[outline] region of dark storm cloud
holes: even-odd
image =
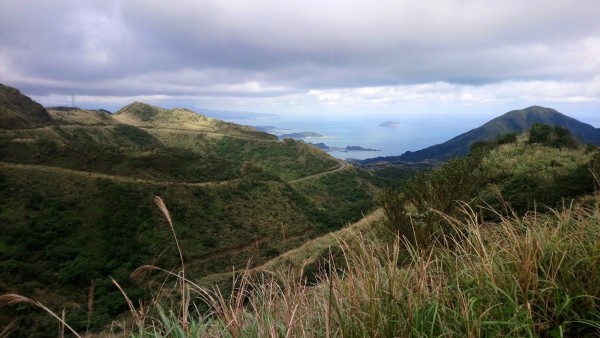
[[[600,6],[597,0],[564,1],[469,1],[465,0],[431,1],[163,1],[133,0],[129,1],[3,0],[0,4],[0,80],[39,95],[47,93],[93,95],[245,96],[279,96],[329,89],[412,85],[443,82],[458,85],[479,85],[531,81],[580,82],[593,81],[600,72]]]

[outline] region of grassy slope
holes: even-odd
[[[137,296],[139,291],[128,277],[135,267],[149,262],[172,267],[178,263],[169,234],[152,202],[153,195],[162,195],[172,212],[190,270],[200,277],[230,271],[232,266],[243,267],[251,257],[254,264],[259,264],[303,243],[308,239],[338,228],[360,217],[360,211],[353,208],[360,202],[366,211],[372,205],[373,195],[363,193],[358,197],[338,194],[336,208],[321,203],[311,189],[302,189],[285,182],[336,167],[338,162],[324,153],[302,143],[290,140],[280,142],[263,133],[210,119],[208,129],[185,127],[179,131],[168,116],[169,129],[156,123],[142,128],[124,124],[116,118],[96,111],[66,111],[58,109],[49,111],[57,126],[19,130],[5,130],[0,137],[0,161],[27,164],[23,166],[0,165],[0,219],[3,225],[0,246],[0,292],[15,291],[30,295],[53,306],[68,306],[69,320],[79,328],[86,326],[86,294],[92,280],[96,289],[92,327],[102,324],[125,309],[125,303],[106,276],[113,275]],[[21,308],[17,313],[22,325],[43,336],[54,331],[54,325],[31,315],[31,309]],[[222,182],[198,186],[184,184],[190,182]],[[327,178],[323,176],[315,186],[327,185]],[[5,323],[10,316],[4,311],[0,315]],[[359,175],[350,171],[347,179]],[[369,186],[363,177],[358,183]]]
[[[448,230],[442,240],[426,246],[412,245],[402,241],[391,242],[380,221],[381,210],[370,216],[367,220],[309,242],[258,267],[266,273],[256,275],[254,270],[239,276],[236,293],[230,298],[191,284],[187,284],[198,306],[206,306],[213,316],[193,313],[184,317],[178,305],[179,300],[155,290],[154,297],[162,300],[163,307],[151,307],[146,323],[138,327],[130,325],[127,334],[143,337],[142,330],[160,335],[169,330],[202,336],[251,337],[275,336],[416,337],[450,336],[455,337],[491,337],[524,336],[559,337],[567,336],[596,337],[600,332],[600,195],[593,194],[581,197],[572,205],[543,212],[517,212],[497,210],[496,218],[483,221],[474,202],[451,217],[440,219],[440,229]],[[582,150],[553,149],[537,145],[514,144],[501,146],[487,154],[482,164],[504,177],[528,174],[532,179],[555,178],[577,171],[578,164],[587,163],[599,173],[592,160],[596,153]],[[296,273],[301,268],[314,270],[319,261],[325,263],[317,279],[307,281]],[[191,324],[186,327],[181,325],[184,318]],[[562,191],[561,185],[555,185],[555,190]],[[554,158],[555,164],[546,163]],[[158,318],[161,311],[166,317]],[[328,261],[331,252],[334,258]]]
[[[16,89],[0,84],[0,129],[10,129],[33,128],[40,127],[51,123],[51,119],[48,112],[38,103],[23,95]]]
[[[503,145],[493,150],[483,159],[482,164],[485,171],[489,173],[494,184],[514,209],[521,211],[530,210],[537,206],[541,208],[550,207],[556,208],[561,206],[563,198],[575,198],[583,194],[593,192],[594,186],[593,170],[599,166],[600,156],[598,151],[580,147],[576,149],[560,149],[544,146],[540,144],[526,144],[526,139],[522,138],[516,143]],[[493,192],[489,190],[481,193],[482,197],[492,204],[495,198]]]
[[[597,336],[600,332],[600,205],[600,197],[596,194],[581,197],[572,205],[552,200],[593,191],[594,180],[591,174],[581,175],[581,167],[590,168],[598,175],[598,151],[559,149],[521,142],[517,144],[503,145],[487,154],[481,164],[490,173],[486,177],[506,194],[504,203],[513,204],[529,198],[564,206],[556,209],[538,208],[546,213],[496,209],[497,214],[487,222],[481,219],[475,200],[452,217],[438,219],[440,232],[448,231],[443,241],[422,247],[400,242],[390,243],[380,223],[370,217],[368,231],[364,222],[314,240],[267,263],[260,268],[268,274],[241,280],[238,291],[246,300],[246,306],[240,306],[235,297],[208,301],[217,318],[213,322],[197,317],[194,328],[205,335],[246,336],[267,336],[276,333],[297,336],[434,336],[447,335],[455,337],[538,336]],[[320,261],[325,267],[315,285],[308,285],[294,271],[302,269],[314,272]],[[158,320],[155,333],[177,324]],[[514,191],[520,179],[536,183],[535,188],[525,185]],[[208,291],[193,288],[202,296]],[[487,188],[476,193],[486,196]],[[179,313],[173,308],[174,319]],[[327,259],[333,253],[333,260]]]
[[[597,301],[600,283],[589,267],[598,267],[598,198],[590,197],[585,205],[552,214],[520,217],[510,214],[500,218],[494,223],[480,223],[479,215],[466,210],[453,226],[461,230],[453,245],[401,250],[381,242],[381,236],[354,237],[354,231],[364,232],[364,223],[315,240],[272,260],[267,259],[300,244],[303,239],[331,229],[324,223],[321,230],[309,227],[317,220],[338,224],[338,215],[327,210],[361,208],[360,202],[371,188],[363,183],[366,175],[346,170],[290,184],[257,165],[260,156],[245,167],[241,180],[229,185],[190,187],[180,185],[154,187],[161,191],[173,215],[191,278],[198,281],[222,280],[223,274],[215,274],[215,279],[197,276],[217,271],[224,264],[241,266],[245,261],[235,259],[242,253],[254,257],[261,270],[274,272],[275,278],[255,282],[242,291],[249,307],[241,307],[235,299],[209,304],[217,319],[211,321],[196,316],[197,328],[206,334],[264,336],[278,331],[307,336],[332,334],[345,336],[434,335],[450,332],[454,336],[552,335],[562,332],[572,335],[593,334],[595,325],[599,327]],[[587,150],[558,150],[522,142],[493,149],[481,162],[501,191],[523,201],[569,195],[569,187],[592,176],[581,176],[580,169],[594,164],[595,152]],[[61,186],[83,185],[86,191],[105,189],[97,193],[99,213],[107,213],[114,220],[104,224],[128,224],[113,218],[148,215],[133,231],[128,227],[111,227],[117,237],[126,238],[127,244],[117,241],[109,252],[117,254],[129,245],[148,249],[137,253],[140,260],[119,268],[126,270],[136,263],[150,262],[148,257],[160,257],[156,264],[167,268],[178,263],[166,226],[151,227],[160,218],[150,203],[141,202],[155,194],[152,187],[119,187],[119,183],[102,180],[87,184],[70,181],[55,183],[56,197],[62,196]],[[344,274],[321,275],[322,282],[308,289],[296,276],[279,269],[306,267],[314,272],[331,247],[337,259],[333,262]],[[17,171],[0,176],[0,186],[27,193],[28,178]],[[7,200],[1,216],[18,215],[21,206],[36,202],[35,197],[26,201]],[[59,213],[46,213],[50,206],[38,207],[46,219],[61,218],[47,224],[76,224]],[[178,309],[172,308],[173,322],[156,321],[147,329],[162,331],[164,325],[177,325]],[[98,258],[85,251],[80,263],[88,268]],[[535,190],[523,185],[517,192],[510,191],[525,181],[536,182]],[[215,223],[206,222],[190,227],[194,220],[205,220],[215,216]],[[3,241],[4,253],[19,252]],[[85,319],[80,313],[71,318],[81,326]],[[34,183],[41,186],[49,177],[39,176]],[[82,197],[70,195],[70,202],[73,207]],[[216,242],[210,242],[211,232],[220,234]],[[106,211],[114,204],[119,206],[118,213]],[[95,215],[82,210],[82,217],[89,218]],[[309,226],[290,228],[289,224],[305,224]],[[211,245],[218,248],[211,252],[204,250]],[[343,205],[335,197],[346,196]],[[42,236],[32,231],[33,240]],[[99,240],[93,235],[89,235],[88,241]],[[485,189],[479,192],[484,197],[489,191]],[[547,194],[554,187],[557,195]],[[190,201],[201,203],[190,208]],[[226,325],[234,318],[236,325]],[[12,185],[20,179],[23,185]],[[86,241],[86,230],[80,239]],[[62,267],[65,274],[73,271]],[[15,234],[23,229],[11,229]]]

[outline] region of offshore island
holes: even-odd
[[[381,151],[377,149],[366,148],[359,146],[346,146],[345,148],[339,147],[330,147],[323,143],[315,143],[317,144],[309,143],[327,152],[334,151],[339,152],[360,151]]]
[[[275,134],[276,127],[266,126],[255,127],[258,130],[262,130],[273,134],[277,136],[280,140],[288,138],[304,141],[307,139],[324,139],[337,138],[332,136],[324,136],[320,134],[313,132],[299,132],[283,134]],[[339,152],[362,151],[372,151],[370,152],[381,151],[376,149],[367,148],[360,146],[332,147],[329,146],[324,143],[314,143],[308,142],[308,144],[315,146],[320,149],[327,152]]]

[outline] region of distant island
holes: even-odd
[[[324,136],[320,134],[313,132],[298,132],[296,133],[281,134],[277,136],[280,139],[290,138],[295,139],[316,138],[336,138],[332,136]]]
[[[381,123],[377,126],[379,127],[396,128],[401,126],[401,124],[399,122],[395,121],[388,121],[386,122]]]
[[[346,146],[345,148],[337,147],[330,147],[323,143],[315,143],[317,144],[309,143],[323,150],[328,152],[331,151],[343,152],[356,151],[380,151],[380,150],[361,147],[362,146]]]
[[[324,136],[314,132],[298,132],[296,133],[283,134],[278,137],[282,138],[319,138]]]

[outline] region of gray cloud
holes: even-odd
[[[545,81],[552,83],[592,82],[600,72],[600,6],[597,0],[568,1],[476,1],[472,0],[426,1],[359,0],[315,1],[197,1],[193,0],[165,1],[133,0],[128,1],[4,0],[0,3],[0,80],[40,96],[52,94],[104,96],[166,95],[174,97],[270,97],[283,99],[317,90],[326,90],[416,85],[440,82],[457,85],[477,85]]]

